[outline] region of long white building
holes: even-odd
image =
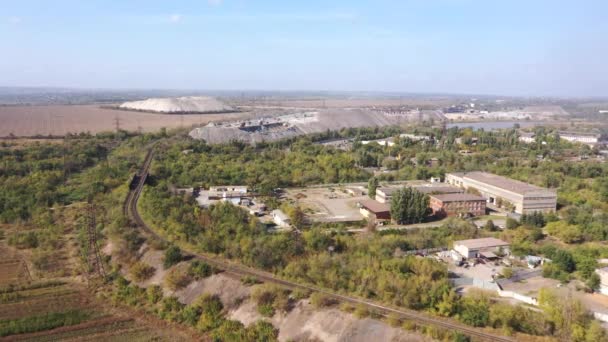
[[[540,187],[530,184],[485,172],[474,171],[474,172],[450,173],[446,175],[445,181],[449,184],[467,189],[474,188],[490,203],[496,205],[507,202],[513,205],[515,212],[521,214],[527,214],[535,212],[555,212],[557,203],[557,195],[555,190]]]
[[[563,132],[559,132],[560,139],[563,139],[572,142],[576,142],[589,145],[590,146],[594,146],[600,142],[600,134],[585,133]]]

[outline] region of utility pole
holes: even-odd
[[[88,247],[87,264],[88,268],[87,273],[87,279],[98,275],[103,280],[107,279],[97,240],[96,206],[90,201],[87,206],[87,227]]]
[[[64,182],[67,182],[67,180],[69,176],[69,171],[70,173],[68,162],[68,156],[67,149],[69,148],[68,139],[68,134],[64,135],[62,152],[63,164],[63,170]]]
[[[117,113],[117,115],[116,115],[114,120],[116,133],[118,133],[120,130],[120,118]]]

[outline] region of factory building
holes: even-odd
[[[489,173],[475,171],[477,172],[453,173],[446,174],[446,183],[456,186],[471,190],[474,189],[492,205],[506,207],[510,204],[515,212],[521,214],[529,214],[535,212],[555,212],[557,203],[557,195],[555,190],[543,188],[530,184]]]

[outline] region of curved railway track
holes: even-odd
[[[365,299],[339,294],[325,289],[310,285],[297,283],[282,279],[271,273],[248,267],[218,258],[202,254],[197,254],[185,251],[187,255],[201,260],[225,272],[239,276],[249,276],[254,277],[261,281],[273,283],[292,289],[302,289],[322,293],[338,301],[365,306],[373,311],[385,316],[391,314],[396,315],[402,319],[411,320],[426,325],[431,325],[448,330],[461,332],[478,340],[511,342],[516,340],[509,337],[497,335],[450,320],[432,316],[412,310],[391,307]],[[137,209],[137,203],[146,181],[151,163],[154,155],[153,148],[149,148],[141,168],[132,180],[129,192],[123,206],[124,215],[136,226],[149,235],[161,240],[166,240],[144,223]]]

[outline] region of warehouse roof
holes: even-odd
[[[496,247],[505,246],[509,246],[509,243],[499,239],[490,237],[488,238],[484,238],[474,239],[455,241],[454,246],[458,245],[462,245],[470,249],[476,249]]]
[[[441,194],[431,195],[429,196],[437,199],[443,202],[456,202],[477,201],[486,201],[486,199],[480,196],[475,195],[471,194],[459,193],[450,193],[446,194]]]
[[[381,187],[376,190],[377,194],[379,192],[381,192],[387,196],[391,196],[392,194],[398,190],[400,190],[400,188],[396,187]]]
[[[390,211],[390,205],[385,203],[381,203],[373,200],[366,200],[360,202],[361,207],[362,207],[368,210],[373,213],[391,212]]]
[[[424,185],[412,187],[416,190],[425,194],[455,194],[462,193],[465,191],[462,189],[457,187],[447,186],[437,186],[425,185]]]
[[[528,192],[539,191],[549,191],[549,189],[539,187],[534,185],[493,174],[485,172],[475,171],[474,172],[458,173],[454,173],[454,175],[490,185],[499,188],[520,194],[524,194]]]

